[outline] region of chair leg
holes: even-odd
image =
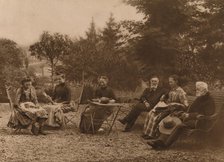
[[[68,117],[65,116],[64,120],[65,118],[65,125],[67,125],[69,121]]]
[[[16,133],[20,133],[21,132],[21,128],[17,128],[12,132]]]
[[[93,135],[95,133],[93,120],[94,116],[94,113],[93,115],[91,114],[90,116],[92,128]]]

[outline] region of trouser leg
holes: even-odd
[[[178,139],[180,135],[183,130],[184,126],[182,125],[178,126],[174,131],[175,132],[171,132],[173,133],[168,137],[166,141],[164,142],[165,146],[169,147],[171,145]]]
[[[148,110],[144,104],[143,103],[139,103],[135,105],[129,113],[124,119],[127,123],[129,126],[130,127],[132,127],[140,114],[145,111],[149,111]]]

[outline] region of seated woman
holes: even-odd
[[[145,139],[151,139],[155,138],[157,134],[157,130],[159,122],[168,115],[172,112],[178,110],[178,109],[185,110],[188,105],[188,102],[185,91],[179,86],[178,76],[174,75],[171,75],[169,78],[169,84],[171,89],[168,94],[161,97],[161,102],[158,103],[148,114],[145,121],[143,133],[142,137]]]
[[[79,127],[81,132],[84,133],[96,133],[100,128],[105,120],[111,115],[113,111],[113,107],[106,107],[93,105],[89,105],[89,107],[86,111],[81,114],[81,119]],[[116,98],[113,91],[109,86],[108,88],[108,78],[105,76],[101,76],[98,80],[99,86],[100,87],[96,89],[95,93],[95,97],[93,100],[98,102],[109,101],[115,102]]]
[[[58,127],[64,126],[65,122],[64,115],[64,113],[75,110],[71,104],[71,91],[68,85],[66,84],[64,75],[58,75],[56,81],[59,83],[55,86],[54,91],[52,98],[49,96],[44,92],[43,93],[44,95],[52,105],[45,105],[44,108],[48,111],[49,117],[46,123],[49,126]]]
[[[56,80],[58,83],[55,87],[52,99],[55,102],[53,103],[57,103],[62,104],[61,110],[62,109],[64,113],[71,111],[73,111],[73,107],[70,105],[71,99],[71,90],[70,88],[65,81],[65,76],[63,75],[59,75]]]
[[[15,101],[14,109],[14,113],[10,118],[9,123],[8,121],[8,126],[12,128],[30,128],[31,126],[31,131],[34,135],[38,135],[39,133],[45,135],[43,128],[44,122],[47,120],[48,116],[47,111],[42,108],[38,105],[38,101],[36,96],[36,92],[32,85],[31,78],[27,78],[22,80],[21,85],[22,83],[22,87],[17,90]]]
[[[198,129],[205,129],[209,127],[211,123],[210,121],[206,120],[206,118],[214,114],[215,110],[215,103],[208,90],[208,85],[204,82],[196,82],[196,94],[197,98],[196,99],[188,109],[187,113],[185,112],[181,112],[177,114],[173,114],[170,118],[172,118],[173,115],[175,119],[177,116],[180,120],[181,118],[182,123],[178,124],[172,128],[170,128],[174,130],[171,130],[169,134],[164,134],[162,131],[164,130],[161,130],[161,134],[158,138],[154,140],[151,140],[147,143],[150,145],[154,148],[168,147],[169,146],[174,142],[177,140],[183,129],[184,128],[188,128],[193,129],[197,128]],[[164,121],[162,120],[160,124],[162,128],[163,126],[164,128]]]

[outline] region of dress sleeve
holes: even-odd
[[[32,88],[33,94],[33,99],[35,104],[38,104],[37,94],[35,88]]]
[[[182,104],[186,107],[188,107],[189,104],[188,101],[186,93],[187,92],[181,91],[180,90],[179,97],[181,104]]]

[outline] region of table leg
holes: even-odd
[[[112,130],[114,124],[118,115],[121,108],[121,106],[118,106],[118,109],[113,120],[112,119],[112,123],[108,132],[108,136]]]

